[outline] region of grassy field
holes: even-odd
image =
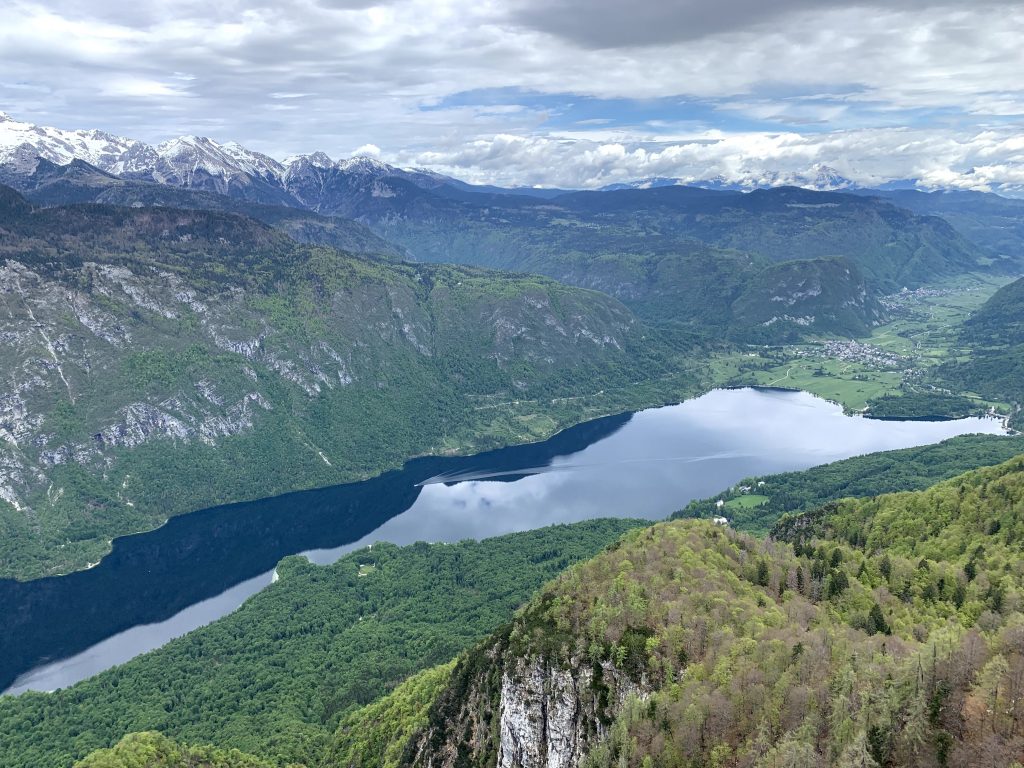
[[[780,347],[758,347],[715,357],[709,364],[708,374],[714,382],[723,385],[753,385],[800,389],[841,404],[849,411],[863,411],[870,401],[888,395],[898,395],[923,385],[929,369],[943,362],[961,357],[956,342],[962,322],[1009,280],[982,275],[969,275],[887,298],[887,307],[892,319],[874,330],[869,337],[855,340],[822,338],[803,344]],[[999,409],[1005,404],[984,402]]]
[[[769,501],[769,497],[764,495],[756,494],[745,494],[731,499],[725,502],[724,508],[729,510],[744,509],[749,509],[762,506]]]

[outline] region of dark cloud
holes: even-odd
[[[773,23],[783,27],[788,16],[804,11],[820,11],[871,6],[889,11],[919,10],[923,8],[956,5],[952,0],[632,0],[561,0],[554,2],[539,0],[519,0],[512,5],[511,19],[537,30],[554,35],[584,47],[598,49],[660,45],[698,40],[708,36],[743,30],[762,24]],[[1019,0],[992,0],[971,5],[1019,5]]]

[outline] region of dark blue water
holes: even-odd
[[[572,428],[542,443],[499,450],[464,458],[419,458],[400,469],[363,482],[210,509],[174,518],[159,530],[115,540],[112,552],[97,567],[69,575],[26,582],[0,581],[0,684],[8,693],[64,687],[160,645],[181,634],[223,616],[270,582],[275,564],[286,555],[303,553],[316,563],[328,563],[355,548],[383,539],[399,544],[479,538],[556,523],[611,516],[661,519],[695,498],[707,497],[750,475],[799,469],[859,454],[931,443],[963,433],[1002,431],[999,421],[978,419],[943,422],[882,422],[844,416],[838,406],[803,393],[744,389],[716,391],[683,404],[601,419]]]

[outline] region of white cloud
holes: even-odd
[[[937,129],[890,128],[803,135],[795,132],[722,134],[713,132],[678,143],[644,145],[543,137],[501,135],[472,142],[450,150],[400,154],[400,163],[430,166],[451,174],[476,180],[569,187],[593,187],[645,177],[677,177],[690,181],[720,176],[729,181],[771,180],[773,172],[805,174],[821,164],[835,168],[840,174],[867,186],[902,178],[920,179],[927,185],[978,189],[1024,182],[1024,135],[1013,131],[986,130],[960,135]],[[1007,159],[1005,163],[992,162],[990,158]]]
[[[776,163],[846,162],[852,173],[897,177],[916,167],[929,174],[965,174],[987,140],[977,138],[989,128],[999,135],[982,167],[1014,177],[1021,156],[1009,140],[1023,132],[1024,8],[1020,2],[973,1],[969,6],[936,0],[828,0],[720,0],[634,0],[378,0],[227,0],[217,4],[188,0],[129,3],[119,0],[23,0],[6,6],[0,33],[0,107],[22,119],[69,128],[96,127],[154,142],[182,133],[204,133],[278,156],[321,149],[336,157],[361,144],[400,149],[383,159],[430,159],[483,180],[547,184],[590,183],[636,175],[673,175],[675,169],[738,169]],[[507,88],[573,98],[704,100],[709,114],[690,124],[623,126],[613,113],[563,126],[544,108],[520,104],[473,104],[453,94]],[[756,134],[738,120],[774,123],[789,130]]]
[[[365,144],[355,149],[351,154],[355,157],[365,156],[369,157],[378,158],[381,156],[381,148],[374,144]]]

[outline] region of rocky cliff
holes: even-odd
[[[479,648],[456,668],[449,686],[431,711],[429,726],[406,748],[406,759],[411,764],[428,768],[451,768],[474,765],[503,768],[577,768],[593,746],[607,736],[608,728],[629,698],[644,698],[651,689],[644,675],[635,678],[607,660],[592,663],[581,656],[562,657],[548,653],[517,654],[517,644],[507,632],[487,646]]]
[[[657,345],[623,305],[600,294],[567,288],[548,280],[501,275],[473,269],[393,263],[300,244],[251,219],[226,214],[168,209],[76,206],[34,210],[12,193],[0,203],[0,521],[0,575],[47,572],[97,561],[114,535],[145,529],[173,514],[218,503],[342,481],[374,473],[417,453],[466,447],[473,432],[495,442],[540,437],[554,428],[552,398],[582,395],[659,373]]]

